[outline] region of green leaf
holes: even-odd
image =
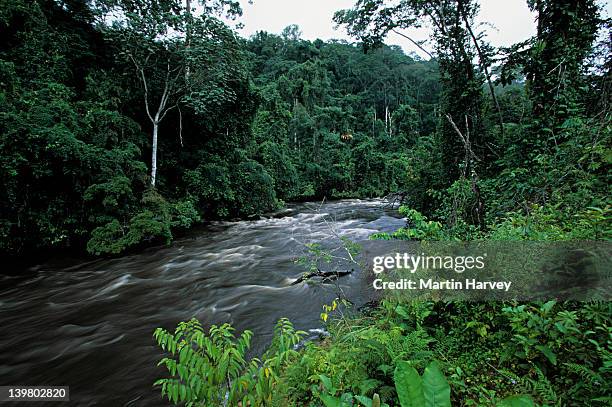
[[[515,395],[506,398],[497,404],[497,407],[534,407],[535,405],[531,397],[524,395]]]
[[[405,361],[399,361],[394,372],[394,381],[401,407],[425,407],[425,400],[423,390],[423,383],[421,378],[415,368]]]
[[[333,386],[331,379],[330,379],[326,376],[322,374],[319,375],[319,376],[325,388],[330,392],[335,392],[335,388]]]
[[[178,402],[179,398],[179,391],[177,383],[173,383],[172,386],[172,397],[171,401],[173,401],[176,403]]]
[[[549,361],[554,365],[558,364],[557,363],[557,361],[556,354],[547,346],[537,345],[536,348],[537,349],[544,354]]]
[[[451,407],[450,398],[450,387],[446,379],[440,370],[436,361],[432,361],[425,369],[423,376],[423,392],[425,400],[425,407]]]
[[[358,402],[362,404],[366,407],[372,407],[373,400],[366,396],[357,395],[355,398]]]
[[[410,317],[406,309],[400,305],[399,305],[395,308],[395,312],[399,315],[406,319],[410,319]]]
[[[556,321],[555,326],[561,333],[566,334],[568,332],[566,327],[560,322],[557,322]]]
[[[343,403],[341,399],[332,396],[328,394],[320,394],[319,396],[321,400],[322,400],[326,407],[343,407]]]
[[[552,300],[547,302],[541,308],[544,314],[546,314],[552,310],[552,308],[556,305],[556,301]]]

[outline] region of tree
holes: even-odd
[[[478,11],[478,4],[472,0],[402,0],[393,6],[386,6],[384,0],[358,0],[353,9],[338,11],[333,18],[337,23],[346,26],[350,34],[362,40],[366,49],[380,45],[385,37],[390,32],[412,27],[419,27],[423,20],[428,19],[434,28],[434,37],[436,49],[435,56],[439,64],[444,92],[442,100],[442,117],[449,113],[453,116],[463,132],[474,134],[474,147],[476,154],[482,157],[489,154],[486,136],[483,131],[482,104],[482,79],[473,65],[474,56],[472,40],[468,30],[472,20]],[[458,177],[460,161],[463,156],[463,146],[452,126],[447,122],[441,121],[442,135],[446,158],[445,162],[448,179],[452,180]],[[471,163],[463,163],[469,167]]]
[[[221,79],[217,75],[209,76],[217,85],[229,76],[228,70],[223,70],[224,65],[210,58],[210,49],[220,49],[214,46],[228,37],[225,26],[212,16],[227,11],[227,15],[234,17],[242,12],[237,2],[226,0],[201,1],[201,12],[198,16],[193,13],[190,1],[186,1],[186,8],[182,8],[182,1],[172,0],[110,0],[106,9],[112,11],[121,10],[123,18],[113,23],[111,32],[118,42],[123,54],[133,65],[137,77],[143,88],[143,99],[146,114],[152,125],[150,186],[155,187],[157,175],[158,139],[160,124],[169,112],[175,109],[180,113],[180,104],[189,102],[202,112],[205,104],[213,99],[208,94],[204,99],[202,88],[206,87],[202,80],[211,72],[211,66],[215,73],[226,72]],[[195,69],[206,72],[202,74],[196,74]]]
[[[592,51],[592,45],[601,24],[598,7],[595,0],[528,0],[529,8],[537,13],[537,34],[532,38],[504,50],[506,55],[501,68],[501,83],[508,84],[521,73],[526,79],[526,87],[533,106],[532,112],[535,120],[531,138],[527,141],[535,155],[551,148],[556,148],[561,141],[558,137],[559,130],[566,120],[579,114],[585,108],[581,90],[586,87],[585,60]]]
[[[590,52],[600,23],[598,6],[594,0],[530,0],[529,5],[538,15],[537,33],[532,45],[530,60],[525,66],[527,76],[529,93],[533,103],[533,113],[538,121],[540,129],[547,131],[549,142],[553,140],[555,130],[569,118],[577,113],[583,108],[580,104],[580,87],[584,85],[584,61]]]

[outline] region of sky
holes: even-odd
[[[247,0],[241,0],[244,14],[240,20],[245,26],[238,31],[242,36],[249,37],[259,30],[279,34],[287,26],[291,24],[297,24],[302,32],[302,39],[313,40],[319,38],[323,40],[340,39],[356,41],[347,35],[343,28],[335,29],[332,17],[335,11],[342,9],[350,8],[355,4],[355,0],[253,0],[253,4],[248,4]],[[488,39],[493,46],[507,46],[527,39],[535,34],[535,15],[528,9],[526,0],[480,0],[481,9],[476,21],[477,25],[486,21],[492,24],[478,27],[487,31]],[[385,42],[389,45],[400,45],[407,54],[413,52],[426,60],[428,56],[407,40],[396,34],[390,33]],[[420,29],[404,30],[402,32],[417,41],[428,39],[430,30],[425,27]],[[611,6],[609,1],[605,1],[609,16]],[[426,43],[423,48],[432,51],[432,45]]]

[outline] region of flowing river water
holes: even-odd
[[[384,210],[378,200],[345,200],[321,204],[310,203],[293,205],[277,216],[253,221],[221,222],[204,227],[166,247],[149,249],[140,253],[119,258],[97,260],[92,262],[56,261],[35,267],[19,277],[0,276],[0,385],[70,385],[70,402],[52,405],[149,406],[166,405],[152,383],[166,373],[155,365],[162,355],[151,336],[156,327],[173,329],[179,321],[197,318],[207,327],[213,323],[231,322],[239,331],[249,329],[254,332],[253,351],[259,354],[271,340],[274,324],[281,316],[290,318],[298,330],[321,328],[320,315],[322,305],[336,297],[336,284],[291,284],[306,270],[294,261],[305,253],[305,243],[319,242],[336,246],[338,234],[356,241],[367,239],[370,233],[395,230],[405,224],[396,211]],[[358,306],[367,301],[367,281],[363,274],[358,271],[337,281],[345,294]]]

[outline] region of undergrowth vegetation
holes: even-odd
[[[378,308],[367,315],[331,319],[325,324],[332,335],[320,343],[307,342],[299,352],[296,347],[304,333],[294,331],[288,320],[279,321],[271,347],[262,358],[247,360],[245,355],[251,335],[248,331],[235,340],[230,326],[212,327],[208,337],[196,321],[180,324],[174,335],[162,330],[155,331],[158,343],[173,356],[160,361],[173,377],[156,382],[166,397],[176,403],[184,401],[197,405],[340,406],[564,406],[609,405],[612,393],[612,305],[608,303],[542,303],[406,302],[384,300]]]

